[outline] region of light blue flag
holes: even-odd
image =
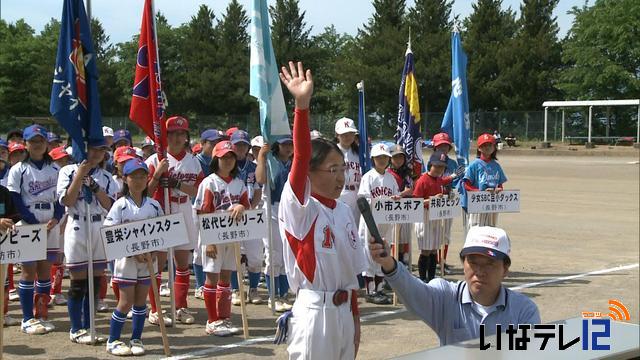
[[[468,91],[466,76],[467,58],[462,46],[459,32],[456,27],[452,33],[452,93],[441,125],[442,131],[446,132],[453,140],[456,147],[456,155],[458,164],[467,166],[469,162],[469,142],[470,137],[469,133],[470,129],[469,114]]]

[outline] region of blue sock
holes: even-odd
[[[279,296],[282,297],[286,296],[288,292],[289,288],[288,280],[286,275],[281,275],[278,277],[279,281]]]
[[[34,294],[34,281],[19,280],[19,287],[18,291],[23,314],[23,321],[25,322],[33,318]]]
[[[237,271],[232,271],[230,281],[232,291],[233,290],[238,290],[239,288],[239,284],[237,278]]]
[[[51,283],[50,279],[45,279],[43,280],[37,280],[35,284],[36,289],[36,293],[41,294],[45,294],[49,295],[51,290]]]
[[[83,297],[78,296],[73,294],[81,293],[86,280],[70,280],[70,287],[69,294],[67,304],[69,316],[71,324],[71,328],[70,330],[74,333],[82,328],[82,315]]]
[[[204,286],[205,280],[205,275],[203,271],[203,267],[201,265],[193,263],[193,270],[195,278],[195,284],[196,288],[199,288]]]
[[[121,335],[122,329],[127,318],[126,316],[127,314],[122,313],[115,309],[112,314],[110,322],[109,338],[108,341],[110,343],[116,340],[119,340]]]
[[[249,272],[249,287],[250,289],[254,289],[257,288],[260,280],[260,273],[258,272]]]
[[[280,283],[280,276],[276,276],[275,278],[274,276],[274,287],[275,285],[274,293],[274,297],[278,297],[279,296],[278,291],[279,293]],[[271,286],[270,275],[265,275],[265,281],[266,283],[269,296],[271,295]]]
[[[132,311],[133,315],[132,320],[133,324],[132,325],[132,333],[131,340],[136,339],[140,340],[143,331],[144,325],[146,318],[146,305],[141,306],[134,306]]]

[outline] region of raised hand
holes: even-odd
[[[302,62],[298,62],[295,65],[293,61],[289,61],[289,69],[283,66],[279,75],[281,80],[285,85],[295,100],[295,107],[298,109],[307,109],[309,106],[310,100],[313,93],[313,78],[310,69],[304,70]]]

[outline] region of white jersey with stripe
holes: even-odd
[[[194,209],[204,213],[209,213],[220,210],[228,210],[232,205],[240,203],[248,209],[249,205],[247,188],[244,183],[240,178],[236,177],[228,181],[214,173],[205,178],[200,185],[193,205]]]
[[[41,170],[30,161],[23,161],[14,165],[9,171],[7,187],[11,192],[15,192],[20,194],[24,204],[28,207],[37,203],[52,203],[56,201],[56,190],[58,179],[58,174],[60,170],[54,163],[44,164]]]
[[[359,288],[356,275],[367,269],[367,263],[362,246],[357,236],[357,230],[351,209],[341,201],[336,201],[333,209],[310,195],[310,183],[307,178],[302,204],[298,200],[288,180],[285,184],[280,203],[278,216],[279,228],[284,247],[284,257],[285,267],[291,289],[294,293],[299,289],[307,289],[321,291],[354,290]]]
[[[202,170],[201,165],[197,158],[191,154],[186,152],[176,158],[167,152],[167,157],[169,164],[169,177],[178,180],[187,185],[197,186],[204,177],[204,173]],[[153,154],[145,161],[149,169],[149,176],[153,176],[155,170],[158,166],[159,162],[157,154]],[[171,189],[171,196],[181,197],[182,196],[188,196],[187,194],[177,189]]]
[[[115,225],[134,221],[143,220],[160,216],[164,214],[159,202],[149,197],[144,197],[141,207],[137,205],[130,196],[123,196],[117,199],[109,211],[103,224],[105,226]]]
[[[355,187],[356,192],[360,185],[362,176],[362,172],[360,164],[359,154],[355,153],[351,148],[344,150],[338,143],[338,147],[343,151],[345,164],[346,167],[345,172],[345,186],[351,186]],[[342,190],[345,192],[350,190]]]
[[[119,190],[117,185],[114,181],[111,173],[101,168],[94,168],[90,175],[105,193],[111,198],[115,200],[116,195]],[[64,205],[63,200],[64,196],[66,196],[67,190],[70,186],[78,169],[78,164],[71,164],[62,168],[59,173],[57,187],[57,194],[60,204]],[[72,215],[86,215],[86,208],[84,196],[84,191],[80,188],[78,199],[74,206],[67,208],[67,212]],[[92,196],[92,200],[89,207],[91,215],[103,215],[105,210],[100,204],[96,196]]]
[[[358,192],[358,196],[363,196],[369,199],[373,199],[381,197],[389,197],[400,194],[397,182],[393,176],[393,175],[385,171],[382,175],[375,169],[370,169],[362,178]]]

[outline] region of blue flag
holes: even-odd
[[[365,106],[365,97],[364,82],[362,81],[357,84],[358,92],[359,111],[358,116],[359,142],[359,160],[362,174],[366,173],[370,170],[371,166],[370,149],[368,143],[368,136]]]
[[[469,132],[470,129],[469,116],[468,90],[466,77],[467,57],[462,47],[460,35],[457,29],[453,29],[451,42],[452,46],[452,91],[448,105],[441,125],[442,131],[446,132],[453,140],[456,148],[456,155],[458,164],[467,166],[469,162],[469,142],[470,137]]]
[[[419,105],[418,88],[414,72],[414,63],[413,54],[409,45],[406,52],[405,61],[399,93],[399,97],[397,129],[395,136],[396,143],[403,147],[407,155],[407,164],[413,169],[413,173],[419,176],[423,167],[422,152],[422,135],[420,129],[420,123],[421,117]]]
[[[97,144],[103,141],[102,123],[98,90],[98,77],[96,65],[96,56],[92,42],[89,23],[82,0],[64,0],[59,41],[50,102],[50,112],[71,137],[75,157],[78,161],[86,158],[86,141],[90,144]]]

